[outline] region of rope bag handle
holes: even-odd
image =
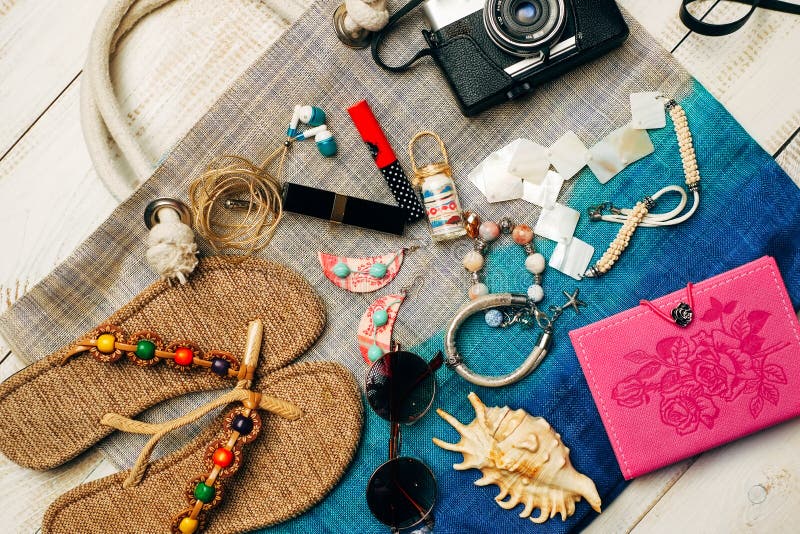
[[[113,83],[110,74],[110,60],[120,40],[144,18],[173,0],[110,0],[102,11],[91,36],[81,87],[81,121],[83,133],[90,155],[98,176],[112,195],[120,201],[128,197],[153,173],[153,159],[146,154],[129,127],[126,117],[115,95]],[[277,16],[287,21],[295,20],[296,16],[291,3],[284,0],[263,0]],[[109,137],[115,142],[123,159],[132,169],[133,179],[119,172],[116,166],[113,148],[108,142]]]

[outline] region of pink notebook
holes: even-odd
[[[569,333],[624,477],[630,479],[794,417],[800,415],[800,326],[774,260],[770,257],[763,258],[652,301],[652,307],[644,304]]]

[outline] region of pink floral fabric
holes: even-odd
[[[693,286],[694,320],[683,329],[643,305],[569,333],[624,475],[629,479],[800,414],[800,327],[774,260],[766,257]],[[652,303],[667,314],[678,304],[689,299],[684,289],[656,300]]]

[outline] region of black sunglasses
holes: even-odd
[[[422,417],[432,405],[436,388],[434,373],[443,363],[442,353],[438,353],[430,363],[413,353],[405,351],[393,351],[385,354],[371,365],[366,377],[366,396],[370,405],[379,416],[391,423],[389,450],[389,460],[378,467],[369,480],[367,487],[367,500],[370,510],[378,520],[392,528],[393,532],[412,527],[425,521],[432,530],[433,522],[431,514],[434,505],[437,487],[435,479],[430,468],[418,459],[399,456],[401,442],[400,423],[410,424]]]

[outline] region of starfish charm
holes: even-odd
[[[572,294],[570,294],[565,290],[562,291],[568,300],[565,304],[561,306],[564,309],[569,307],[573,307],[576,313],[580,313],[579,307],[586,307],[587,303],[579,299],[578,297],[580,289],[576,288]]]

